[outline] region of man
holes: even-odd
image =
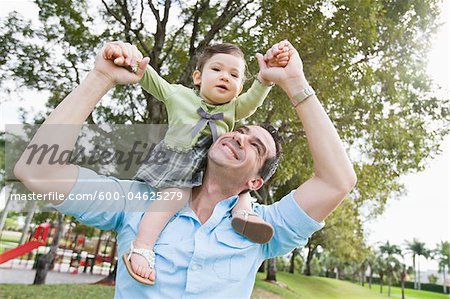
[[[323,221],[340,203],[356,183],[355,174],[336,131],[317,98],[309,87],[303,72],[303,66],[298,52],[289,44],[291,58],[285,68],[269,68],[261,54],[256,55],[261,69],[266,76],[286,92],[303,124],[314,162],[314,176],[272,206],[255,205],[254,211],[275,227],[275,235],[269,243],[262,245],[254,243],[235,233],[230,225],[230,212],[237,199],[237,195],[245,190],[257,190],[263,183],[262,168],[266,170],[276,163],[278,151],[275,141],[267,130],[258,126],[249,126],[221,136],[209,149],[207,167],[202,186],[193,189],[191,204],[176,214],[165,228],[155,245],[157,278],[156,283],[153,287],[141,285],[128,275],[121,259],[118,266],[116,297],[121,298],[139,297],[162,298],[250,298],[256,272],[262,261],[268,258],[284,254],[299,246],[305,245],[309,236],[323,226]],[[117,230],[119,243],[118,256],[122,256],[134,238],[145,207],[138,212],[125,212],[140,204],[126,199],[130,196],[154,192],[152,188],[140,182],[119,180],[115,178],[101,176],[90,170],[71,165],[48,164],[48,157],[41,163],[26,163],[31,150],[26,150],[15,167],[15,175],[32,191],[41,193],[56,192],[63,193],[67,199],[56,204],[59,211],[73,215],[81,222],[104,229]],[[150,59],[144,58],[134,46],[118,42],[129,64],[133,65],[140,60],[136,74],[103,59],[102,51],[97,55],[95,66],[85,79],[50,115],[34,137],[30,144],[58,144],[61,150],[72,150],[79,133],[79,128],[105,93],[117,84],[137,83],[141,77]],[[78,194],[97,194],[96,192],[115,192],[125,196],[123,200],[109,202],[97,200],[86,202],[67,200]],[[275,46],[266,53],[266,60],[279,53],[278,47]],[[61,124],[73,125],[67,131]]]

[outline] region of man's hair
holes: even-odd
[[[276,152],[275,156],[267,158],[264,162],[259,172],[259,174],[262,178],[264,182],[267,182],[273,175],[276,172],[282,152],[282,146],[281,148],[282,139],[278,132],[272,125],[268,124],[262,124],[258,126],[263,128],[269,132],[275,142]]]
[[[200,55],[197,62],[196,69],[202,72],[204,66],[207,61],[212,57],[217,54],[228,54],[236,56],[241,58],[245,61],[244,53],[242,51],[239,47],[233,44],[227,43],[221,43],[223,44],[218,44],[207,47],[206,47]]]

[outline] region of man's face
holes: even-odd
[[[201,72],[197,70],[193,73],[194,84],[200,86],[200,94],[205,101],[211,104],[222,104],[227,103],[239,95],[242,90],[244,73],[245,67],[245,63],[243,59],[234,55],[228,54],[215,54],[206,62]]]
[[[261,179],[262,186],[262,180],[259,174],[260,169],[267,158],[274,157],[276,153],[275,143],[270,133],[261,127],[257,126],[245,126],[239,128],[235,131],[221,135],[211,147],[208,154],[209,159],[209,163],[212,162],[220,167],[229,169],[231,175],[241,182],[248,182],[257,179]],[[252,189],[252,186],[247,186],[247,189]]]

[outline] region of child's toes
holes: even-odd
[[[153,271],[152,270],[149,276],[149,279],[153,281],[155,281],[156,277],[156,273],[154,268]]]

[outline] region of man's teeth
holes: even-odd
[[[225,146],[225,147],[236,160],[237,158],[233,151],[227,146]]]

